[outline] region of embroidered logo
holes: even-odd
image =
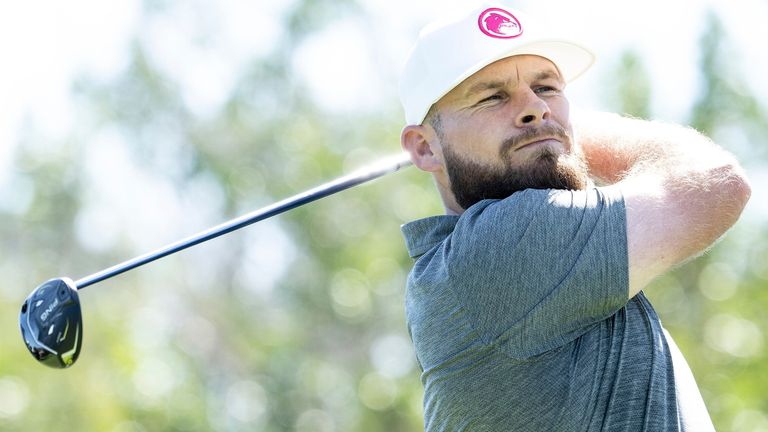
[[[518,37],[523,33],[523,29],[518,19],[512,14],[500,8],[489,8],[480,14],[478,20],[478,26],[483,33],[491,37],[506,39]]]

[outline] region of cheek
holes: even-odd
[[[573,141],[573,130],[572,125],[570,121],[570,112],[568,100],[563,97],[561,100],[556,103],[550,104],[550,110],[552,117],[552,119],[566,130],[572,141]]]
[[[553,117],[564,127],[570,126],[569,114],[570,116],[570,108],[569,103],[566,97],[562,95],[551,101],[548,105]]]
[[[510,131],[496,131],[489,125],[484,126],[469,127],[449,138],[449,142],[453,151],[464,158],[473,162],[485,164],[490,163],[497,162],[499,149]]]
[[[451,129],[447,138],[450,143],[464,150],[483,153],[489,150],[498,149],[499,144],[508,137],[513,127],[506,114],[500,112],[493,115],[470,117],[465,118],[462,122],[457,122],[457,126]]]
[[[466,157],[472,157],[482,150],[483,135],[485,134],[486,125],[478,122],[476,123],[469,119],[463,119],[460,121],[455,121],[443,129],[443,133],[441,139],[444,147],[450,146],[453,153]]]

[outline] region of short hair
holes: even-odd
[[[443,135],[442,124],[442,120],[439,112],[437,108],[436,103],[431,106],[422,123],[422,125],[429,123],[430,125],[435,131],[438,137],[442,139]]]

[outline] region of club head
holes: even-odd
[[[73,281],[68,278],[58,278],[49,280],[36,288],[27,298],[21,308],[20,318],[20,325],[23,339],[31,354],[40,362],[50,367],[57,368],[66,368],[74,364],[79,355],[82,341],[82,315],[76,286]]]

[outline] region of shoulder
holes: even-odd
[[[528,189],[514,193],[510,197],[500,200],[485,200],[478,203],[466,211],[458,221],[456,229],[488,224],[495,224],[499,222],[530,221],[534,219],[544,221],[553,218],[559,218],[583,215],[585,211],[594,213],[609,209],[624,211],[624,201],[620,189],[595,187],[584,190]]]

